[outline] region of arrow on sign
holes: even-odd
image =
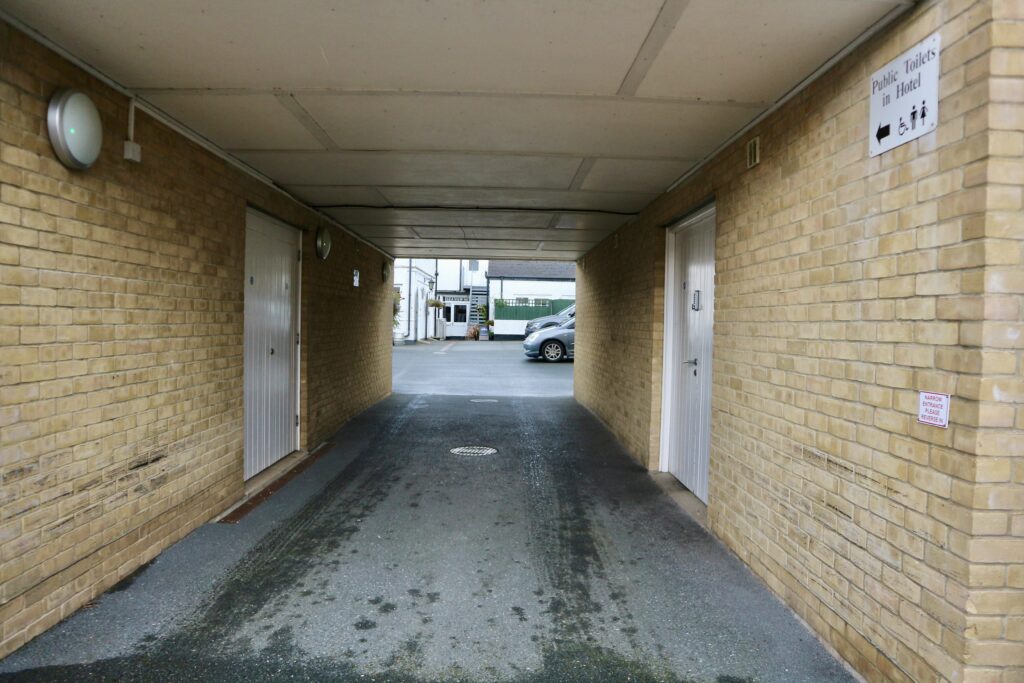
[[[879,143],[890,135],[890,124],[883,125],[880,124],[876,133],[876,139]]]

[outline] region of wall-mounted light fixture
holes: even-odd
[[[332,239],[330,231],[326,226],[319,226],[316,232],[315,245],[317,256],[322,260],[326,260],[330,252],[332,245]]]
[[[102,123],[96,106],[85,93],[72,89],[62,89],[55,93],[49,103],[47,119],[50,140],[57,157],[64,165],[77,170],[88,169],[97,159],[101,150],[103,134]]]

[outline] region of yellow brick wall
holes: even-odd
[[[657,468],[659,445],[665,224],[712,197],[717,201],[716,282],[709,521],[714,532],[843,657],[870,680],[1023,681],[1024,496],[1021,296],[1023,106],[1020,0],[934,0],[921,3],[890,29],[861,48],[685,182],[579,261],[575,396],[607,423],[640,462]],[[939,127],[935,132],[879,157],[868,157],[868,75],[936,30],[942,37]],[[953,394],[949,430],[915,422],[920,389]],[[761,137],[763,163],[747,171],[744,144],[754,134]]]
[[[8,26],[0,24],[0,657],[63,618],[239,498],[242,492],[242,301],[246,206],[255,206],[304,230],[302,387],[303,445],[317,445],[352,415],[390,392],[390,288],[378,275],[386,256],[335,230],[333,256],[324,263],[313,258],[312,233],[320,217],[141,114],[135,123],[144,161],[137,165],[120,159],[127,126],[127,100]],[[87,172],[71,172],[56,161],[47,137],[45,117],[49,95],[67,85],[91,93],[105,123],[101,160]],[[365,273],[358,291],[350,283],[354,267]]]
[[[574,391],[578,400],[604,422],[626,448],[645,465],[653,466],[658,460],[648,461],[651,434],[652,361],[655,356],[653,328],[662,324],[650,303],[651,292],[657,287],[653,270],[642,265],[651,262],[658,247],[656,231],[637,231],[620,240],[613,237],[602,248],[591,252],[577,264],[577,325],[583,325],[586,332],[576,334],[576,355],[583,363],[577,362],[574,374]],[[623,263],[639,266],[626,272]]]
[[[962,377],[961,394],[973,401],[962,420],[974,429],[964,430],[957,443],[964,451],[975,454],[975,486],[953,492],[963,505],[974,508],[967,548],[971,564],[968,583],[965,682],[1024,681],[1024,435],[1024,248],[1024,2],[997,0],[991,6],[992,19],[985,41],[991,48],[980,70],[989,74],[988,105],[979,112],[980,123],[988,128],[987,159],[963,169],[973,182],[986,185],[986,214],[971,228],[971,245],[947,258],[947,263],[980,265],[962,278],[962,296],[944,302],[950,317],[963,319],[960,341],[970,349],[961,362],[969,366],[972,376]]]
[[[303,337],[306,341],[302,356],[301,414],[307,419],[303,442],[310,450],[331,437],[339,426],[374,402],[391,393],[392,313],[392,284],[390,275],[385,283],[381,267],[393,261],[375,249],[333,230],[334,243],[328,260],[322,261],[315,257],[315,232],[305,234],[302,301]],[[353,287],[353,269],[360,271],[360,287]]]

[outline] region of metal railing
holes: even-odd
[[[492,316],[494,320],[530,320],[538,317],[555,314],[576,302],[571,299],[495,299],[495,309]]]

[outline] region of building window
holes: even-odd
[[[458,305],[454,307],[455,309],[455,323],[462,323],[467,322],[467,305]]]

